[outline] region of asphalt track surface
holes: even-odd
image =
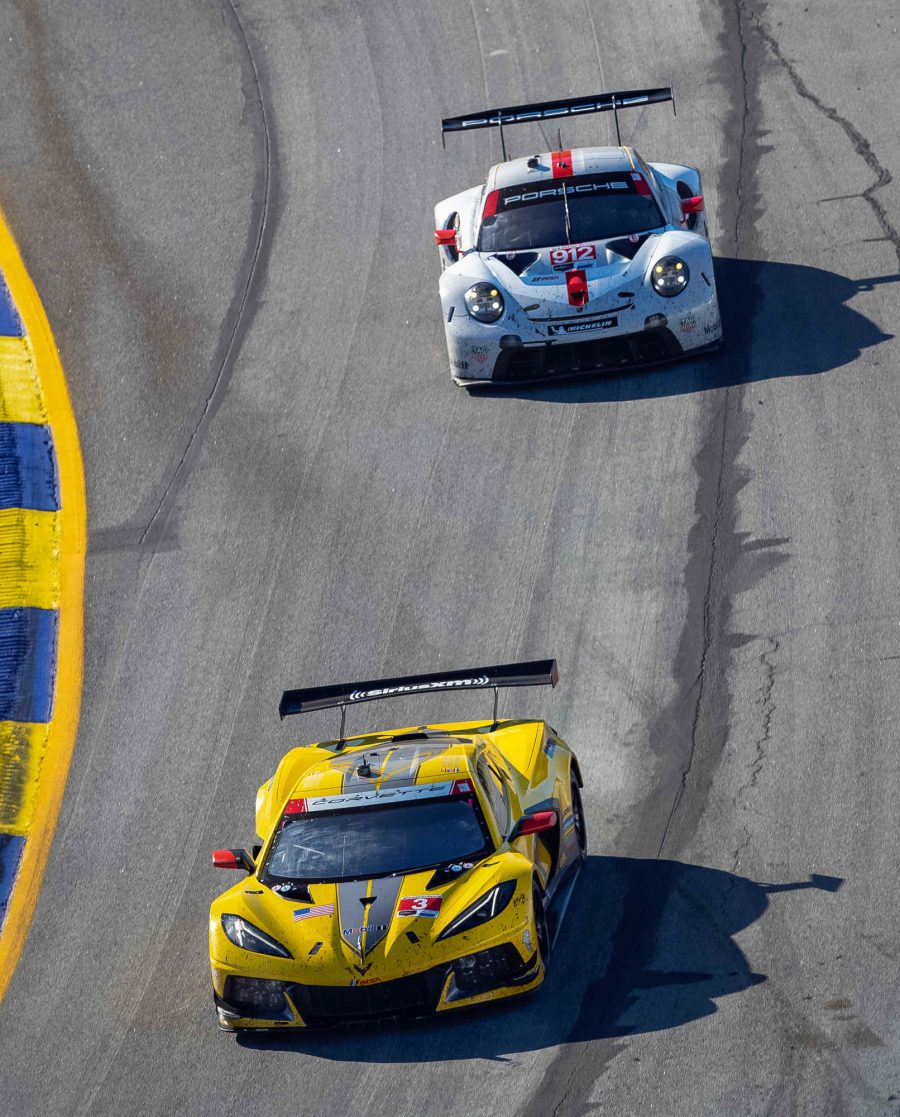
[[[0,1112],[12,1114],[525,1114],[831,1115],[896,1113],[900,1107],[900,848],[898,486],[900,482],[900,276],[900,14],[889,0],[797,2],[441,3],[170,0],[157,4],[15,0],[0,7],[0,196],[56,333],[83,441],[89,504],[85,686],[79,740],[35,922],[0,1014]],[[205,941],[207,903],[226,882],[209,867],[212,847],[252,842],[253,793],[288,745],[334,732],[333,718],[280,724],[275,710],[282,687],[554,654],[563,678],[556,693],[511,692],[500,713],[547,716],[580,752],[592,851],[543,992],[524,1004],[431,1024],[253,1042],[219,1034],[213,1019]],[[443,349],[430,209],[434,201],[479,181],[500,147],[487,132],[439,144],[442,114],[672,80],[680,114],[657,107],[622,118],[625,132],[646,157],[694,162],[704,174],[729,344],[721,356],[645,374],[473,397],[451,386]],[[566,147],[608,139],[610,121],[595,117],[564,128]],[[371,708],[379,726],[423,721],[422,701]],[[428,718],[470,716],[478,695],[428,702]],[[517,152],[549,146],[527,127],[509,135]]]

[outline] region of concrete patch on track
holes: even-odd
[[[5,991],[30,925],[62,795],[77,726],[81,687],[83,570],[85,547],[85,501],[81,459],[76,429],[59,360],[46,317],[9,232],[0,215],[0,999]]]

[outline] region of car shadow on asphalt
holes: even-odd
[[[686,358],[663,366],[614,374],[601,374],[544,385],[472,388],[473,396],[510,397],[557,403],[605,403],[658,398],[781,378],[820,374],[853,362],[864,351],[893,338],[849,304],[856,295],[883,284],[900,282],[900,274],[854,280],[819,268],[798,264],[716,257],[715,270],[724,334],[722,350],[694,359]]]
[[[761,917],[774,897],[810,889],[836,893],[843,882],[840,878],[813,875],[804,881],[766,885],[726,871],[672,861],[590,856],[581,874],[543,987],[527,998],[425,1020],[350,1027],[326,1031],[239,1035],[237,1043],[244,1047],[290,1051],[343,1062],[407,1063],[472,1059],[506,1060],[519,1052],[670,1029],[717,1012],[716,999],[743,992],[765,981],[767,976],[752,970],[733,937]]]

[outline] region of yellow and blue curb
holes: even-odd
[[[62,799],[77,730],[80,705],[83,647],[83,584],[86,543],[86,512],[83,471],[77,430],[59,357],[43,308],[3,217],[0,213],[0,1000],[12,976],[33,916]]]

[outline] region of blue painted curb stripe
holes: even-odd
[[[20,508],[49,511],[58,511],[60,507],[57,464],[50,426],[25,423],[0,423],[0,508]]]
[[[3,922],[18,869],[25,843],[25,838],[17,835],[0,834],[0,927]]]
[[[23,329],[21,321],[4,278],[0,273],[0,336],[23,336]]]
[[[48,722],[52,714],[56,670],[58,615],[56,610],[22,607],[0,609],[0,721]]]

